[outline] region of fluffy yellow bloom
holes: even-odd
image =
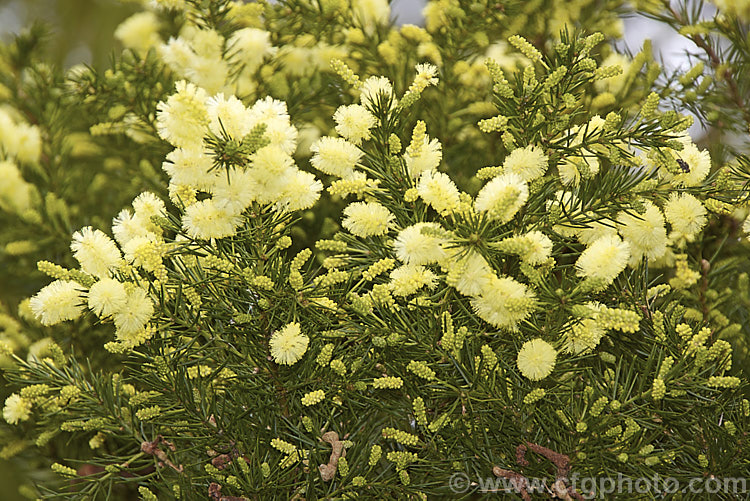
[[[147,11],[143,11],[135,14],[124,20],[116,29],[114,33],[115,38],[121,42],[124,47],[145,53],[152,47],[157,46],[161,41],[158,31],[160,27],[159,19],[153,12]]]
[[[0,145],[7,155],[14,158],[18,161],[24,163],[33,163],[38,161],[41,153],[41,146],[42,146],[40,129],[36,126],[21,122],[17,122],[7,113],[0,109]]]
[[[33,402],[23,398],[19,395],[14,393],[7,397],[3,410],[3,416],[6,422],[12,425],[14,425],[21,421],[25,421],[29,419]]]
[[[278,147],[288,155],[293,155],[297,148],[298,130],[289,122],[289,118],[277,117],[279,118],[267,119],[264,121],[266,128],[264,135],[270,141],[270,145]]]
[[[619,231],[625,241],[629,242],[631,249],[631,259],[629,264],[636,265],[644,256],[650,261],[661,258],[666,253],[668,242],[664,218],[660,210],[650,202],[645,201],[645,213],[632,215],[622,212],[617,219]]]
[[[312,207],[319,198],[323,186],[321,182],[315,178],[313,174],[295,169],[284,178],[284,187],[278,200],[276,206],[277,210],[291,211],[302,210]]]
[[[354,172],[355,167],[363,156],[363,152],[353,144],[342,138],[326,137],[322,137],[309,148],[314,153],[310,161],[313,167],[324,173],[342,178],[350,177]]]
[[[22,213],[31,208],[31,195],[33,187],[23,179],[21,173],[16,164],[8,160],[4,161],[0,161],[0,178],[2,181],[0,184],[0,208],[9,212]]]
[[[208,93],[213,94],[223,89],[226,84],[229,74],[229,66],[223,55],[225,40],[216,30],[200,27],[192,23],[188,23],[183,26],[178,39],[172,39],[165,45],[160,46],[163,60],[178,74],[205,89]]]
[[[565,334],[565,351],[570,353],[577,354],[584,353],[593,350],[599,343],[605,332],[595,318],[586,318],[573,325]],[[594,313],[600,308],[593,303],[588,303]]]
[[[207,99],[206,106],[209,121],[208,126],[211,132],[220,137],[225,133],[231,137],[238,140],[242,139],[251,130],[253,126],[248,109],[244,105],[236,96],[230,96],[226,99],[223,93],[220,93]]]
[[[213,238],[222,238],[234,235],[237,227],[242,221],[238,215],[219,206],[211,199],[206,199],[193,204],[186,208],[182,220],[182,226],[189,236],[193,238],[207,240]]]
[[[210,192],[213,194],[213,199],[218,207],[225,209],[228,213],[240,214],[252,204],[259,192],[260,188],[255,178],[250,171],[238,168],[218,177]]]
[[[344,213],[345,217],[342,222],[342,226],[348,230],[353,234],[361,237],[365,237],[385,234],[394,217],[387,208],[375,202],[355,202],[344,208]]]
[[[143,218],[135,217],[133,213],[127,209],[123,209],[113,220],[112,231],[114,236],[118,243],[122,246],[132,239],[139,236],[156,238],[156,234],[152,233],[153,225],[148,221]]]
[[[668,222],[670,223],[672,230],[669,235],[672,240],[684,240],[692,242],[697,234],[703,229],[707,222],[707,211],[700,201],[692,195],[687,193],[680,193],[672,192],[664,207],[664,213]]]
[[[436,284],[437,278],[434,273],[423,266],[417,265],[404,265],[391,271],[390,276],[391,280],[390,284],[394,295],[399,296],[406,296],[417,292],[420,288],[425,287],[432,290]]]
[[[490,279],[479,295],[472,298],[471,304],[478,316],[487,322],[497,327],[516,331],[520,323],[532,312],[535,306],[535,299],[534,295],[527,286],[508,277],[499,278],[495,276]]]
[[[537,230],[534,230],[525,234],[507,238],[502,241],[498,244],[498,249],[502,251],[519,255],[523,262],[533,265],[538,265],[544,263],[550,257],[553,246],[552,241],[544,234]]]
[[[88,295],[88,303],[89,307],[95,314],[101,318],[110,316],[123,310],[127,304],[128,295],[124,285],[115,279],[107,278],[103,278],[91,286]]]
[[[53,325],[66,320],[73,320],[79,317],[83,311],[80,285],[75,282],[63,280],[56,280],[43,288],[34,296],[31,299],[29,305],[37,319],[44,325]]]
[[[425,135],[422,146],[419,150],[419,154],[413,155],[408,149],[404,154],[404,159],[409,174],[412,179],[417,179],[422,173],[435,170],[439,165],[442,159],[442,145],[435,137],[431,140]]]
[[[362,105],[372,110],[381,97],[386,103],[390,99],[392,99],[392,107],[398,102],[393,96],[393,90],[391,82],[388,78],[381,76],[371,76],[364,81],[360,89],[360,101]]]
[[[209,121],[208,115],[205,103],[207,98],[205,90],[183,80],[176,83],[176,93],[169,96],[166,102],[162,101],[157,104],[157,129],[160,137],[177,147],[185,147],[201,143]]]
[[[354,105],[340,106],[334,114],[333,118],[336,123],[335,129],[340,135],[356,145],[358,145],[364,140],[369,139],[371,135],[370,130],[377,122],[377,118],[362,105],[352,104]]]
[[[496,177],[486,184],[478,193],[475,202],[475,207],[478,212],[486,212],[490,218],[495,219],[503,223],[510,221],[513,217],[527,201],[529,194],[527,185],[518,175],[511,173],[507,173]]]
[[[140,219],[142,223],[150,232],[160,234],[161,232],[160,228],[151,221],[151,218],[155,216],[163,216],[165,210],[165,206],[164,202],[151,192],[143,192],[134,199],[132,203],[136,218]]]
[[[447,174],[429,170],[423,172],[417,184],[417,192],[422,199],[440,213],[451,212],[457,208],[460,202],[459,191],[455,184]]]
[[[602,237],[595,241],[585,250],[581,254],[576,263],[577,275],[593,279],[600,280],[606,284],[611,283],[624,269],[627,265],[630,258],[630,247],[628,243],[623,241],[616,235],[611,234]]]
[[[300,323],[293,322],[288,324],[279,330],[273,333],[270,339],[269,344],[271,354],[274,360],[277,364],[288,365],[292,365],[299,361],[306,351],[309,343],[309,338],[301,332]]]
[[[244,65],[244,71],[251,73],[255,71],[262,63],[264,59],[276,53],[277,49],[273,47],[270,38],[270,32],[261,29],[253,28],[243,28],[233,32],[227,41],[228,53],[229,60],[233,62],[238,62]]]
[[[139,287],[134,287],[132,291],[128,293],[125,305],[121,310],[115,312],[113,315],[114,322],[117,329],[118,335],[127,336],[141,330],[151,318],[154,312],[154,306],[146,291]]]
[[[148,271],[155,271],[161,267],[163,263],[163,257],[166,251],[166,246],[163,240],[140,236],[132,239],[123,246],[123,251],[127,262]]]
[[[386,0],[352,0],[351,5],[355,17],[361,24],[367,34],[370,36],[378,25],[384,25],[388,23],[390,19],[390,3]]]
[[[108,276],[110,270],[118,266],[121,258],[121,253],[113,241],[105,234],[99,230],[94,230],[92,227],[88,226],[74,233],[71,248],[73,255],[80,264],[82,271],[100,278]]]
[[[249,114],[252,126],[262,123],[266,125],[266,129],[264,136],[270,141],[270,145],[278,147],[288,155],[293,154],[297,146],[298,131],[290,122],[290,118],[287,109],[286,103],[267,96],[266,98],[258,100],[249,110]]]
[[[394,249],[399,260],[407,264],[424,265],[442,261],[448,256],[447,247],[449,240],[445,231],[438,223],[417,223],[402,230],[397,237],[394,243]]]
[[[166,161],[162,163],[162,168],[170,177],[172,182],[178,185],[182,185],[191,186],[197,189],[207,191],[215,184],[218,176],[215,172],[208,172],[213,166],[213,161],[209,155],[200,147],[191,147],[189,148],[178,148],[167,154]]]
[[[546,171],[548,167],[549,159],[542,149],[534,145],[530,145],[523,148],[518,148],[512,151],[505,159],[503,165],[503,172],[516,174],[524,181],[530,181],[542,176]]]
[[[482,255],[475,251],[463,252],[458,249],[449,249],[452,255],[441,264],[446,275],[446,282],[457,290],[462,294],[468,296],[477,296],[489,286],[489,282],[495,277],[495,273],[486,261]]]
[[[659,171],[660,176],[669,181],[676,186],[685,186],[690,187],[699,185],[708,175],[711,169],[711,160],[709,152],[705,150],[699,150],[687,133],[685,133],[677,139],[683,144],[683,149],[679,151],[669,149],[661,150],[666,154],[671,155],[675,160],[679,160],[682,171],[675,175],[668,172],[662,167]]]
[[[522,375],[533,381],[539,381],[549,376],[554,368],[556,361],[557,351],[548,343],[540,338],[536,338],[529,341],[525,342],[519,351],[517,358],[517,365]]]

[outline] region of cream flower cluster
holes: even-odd
[[[143,340],[147,323],[154,313],[154,304],[147,291],[132,281],[123,282],[118,276],[123,267],[132,264],[164,280],[166,273],[163,261],[166,250],[161,228],[154,223],[152,217],[163,215],[165,208],[163,202],[150,192],[144,192],[133,201],[133,212],[125,208],[113,221],[113,232],[117,243],[100,230],[86,227],[74,233],[71,245],[72,254],[80,264],[80,272],[85,277],[90,277],[90,282],[81,279],[69,272],[67,277],[58,279],[41,289],[30,301],[29,307],[43,325],[53,325],[64,321],[78,319],[87,308],[103,321],[111,321],[115,324],[117,340],[126,345],[132,346]]]
[[[242,213],[253,203],[270,204],[278,211],[291,211],[311,207],[318,198],[322,185],[313,175],[299,170],[290,155],[296,150],[297,130],[291,125],[285,103],[268,98],[259,100],[250,109],[234,96],[226,97],[221,93],[209,98],[204,89],[181,80],[176,86],[176,92],[158,105],[157,122],[159,135],[176,147],[167,157],[163,167],[170,177],[170,194],[182,212],[182,226],[189,237],[206,240],[234,235],[243,221]],[[146,325],[154,314],[154,302],[148,291],[140,286],[142,274],[151,274],[158,283],[166,284],[168,272],[164,261],[173,245],[164,238],[163,229],[157,222],[167,214],[164,202],[153,194],[146,191],[134,199],[132,209],[124,209],[113,219],[112,230],[116,242],[98,229],[85,227],[73,235],[71,249],[80,266],[80,270],[62,272],[59,278],[41,290],[30,301],[30,308],[45,326],[80,317],[87,308],[103,321],[112,321],[116,328],[116,337],[121,347],[134,347],[153,335],[153,328]],[[211,134],[239,142],[263,124],[265,144],[250,155],[247,168],[239,166],[220,173],[213,170],[212,152],[205,147],[204,136]]]
[[[210,98],[203,89],[185,81],[176,83],[176,92],[158,106],[157,123],[160,136],[176,147],[167,157],[162,167],[170,177],[170,194],[175,202],[184,206],[183,227],[190,237],[200,239],[222,238],[234,235],[243,221],[241,215],[253,203],[274,204],[277,210],[293,211],[309,208],[318,200],[322,185],[313,175],[297,168],[291,155],[297,147],[298,130],[291,124],[285,103],[270,98],[260,99],[249,109],[235,96],[226,97],[221,93]],[[213,169],[212,153],[205,146],[204,137],[210,132],[219,137],[226,135],[232,140],[240,142],[257,127],[265,126],[264,136],[268,143],[253,153],[246,168],[238,166],[227,171]],[[211,196],[197,202],[197,196],[200,191]],[[347,158],[346,154],[335,154],[336,159]]]

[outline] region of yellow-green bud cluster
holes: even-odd
[[[450,419],[448,413],[443,414],[427,426],[430,432],[435,433],[441,429],[444,426],[449,423]]]
[[[328,343],[322,348],[316,359],[317,364],[322,367],[329,365],[332,355],[334,348],[334,344]]]
[[[379,389],[397,389],[403,387],[403,382],[402,378],[398,377],[390,377],[386,376],[386,377],[377,378],[373,380],[372,384],[374,388]]]
[[[656,401],[661,400],[665,396],[666,392],[666,385],[663,379],[656,378],[653,383],[651,393],[652,398]]]
[[[409,156],[414,158],[420,156],[424,145],[424,141],[426,137],[426,123],[420,120],[416,124],[413,130],[411,142],[407,147],[406,152]]]
[[[508,38],[508,42],[514,47],[527,57],[532,63],[541,61],[542,57],[541,53],[530,43],[524,38],[518,35],[514,35]]]
[[[592,405],[590,413],[593,417],[598,417],[606,406],[608,402],[608,397],[604,396],[599,397]]]
[[[263,275],[257,275],[252,279],[250,283],[255,287],[259,289],[268,290],[272,290],[275,286],[274,282],[270,277]]]
[[[699,332],[694,335],[686,347],[686,354],[695,354],[705,348],[705,344],[709,337],[711,333],[711,329],[703,327],[705,328],[700,329]]]
[[[421,426],[427,426],[428,422],[426,413],[424,400],[420,397],[416,397],[412,404],[416,422]]]
[[[340,457],[337,466],[337,471],[342,478],[346,477],[349,473],[349,469],[348,462],[346,458],[347,457]]]
[[[389,307],[396,303],[395,302],[392,296],[390,284],[375,284],[372,288],[370,295],[374,303],[385,307]]]
[[[681,85],[686,86],[691,85],[696,79],[698,77],[702,75],[704,70],[705,65],[703,61],[699,61],[696,65],[679,77],[679,81]]]
[[[548,75],[543,84],[544,89],[548,91],[556,87],[567,73],[567,67],[561,66],[554,70]]]
[[[356,178],[339,179],[332,182],[327,191],[332,195],[335,196],[345,197],[353,194],[359,196],[364,195],[371,186],[375,186],[372,181],[365,178],[356,177]]]
[[[724,422],[724,426],[729,434],[729,435],[734,436],[736,433],[736,427],[733,422],[729,420],[725,420]]]
[[[523,400],[525,405],[530,405],[542,399],[546,394],[546,390],[542,388],[538,388],[533,390],[526,395]]]
[[[700,273],[690,269],[687,260],[687,256],[684,254],[679,254],[675,256],[675,276],[669,280],[669,285],[676,290],[682,290],[687,289],[697,282],[700,277]]]
[[[330,362],[330,368],[338,375],[343,377],[346,373],[347,369],[345,364],[342,360],[338,359],[337,359]]]
[[[612,437],[620,435],[622,431],[622,427],[619,425],[615,425],[605,431],[605,436],[610,437]]]
[[[367,270],[363,272],[363,277],[367,280],[373,280],[377,276],[392,269],[395,265],[395,260],[391,258],[384,258],[377,261],[370,266],[369,266]]]
[[[621,437],[621,441],[626,441],[632,437],[636,433],[642,428],[637,424],[635,420],[629,417],[625,421],[626,427]]]
[[[320,240],[316,242],[316,249],[323,251],[328,251],[338,253],[345,253],[348,249],[347,243],[342,241],[329,239],[327,240]]]
[[[296,447],[290,443],[283,440],[279,438],[275,438],[271,440],[270,444],[272,447],[285,454],[291,454],[296,452]]]
[[[476,178],[483,180],[491,179],[503,173],[503,166],[489,166],[480,169],[476,174]]]
[[[594,80],[601,80],[613,77],[619,75],[623,73],[623,68],[619,65],[612,65],[608,66],[602,67],[596,69],[594,73]]]
[[[707,380],[707,385],[711,387],[722,388],[736,388],[740,385],[741,381],[738,377],[730,376],[712,376]]]
[[[369,467],[374,467],[379,461],[381,457],[382,453],[382,449],[380,445],[375,444],[371,447],[368,463]]]
[[[418,442],[418,436],[393,428],[387,427],[382,429],[382,437],[388,439],[392,439],[399,443],[403,445],[410,446],[416,446]]]
[[[292,240],[290,236],[286,235],[284,235],[278,239],[276,243],[276,247],[280,249],[284,249],[289,248],[292,244]]]
[[[65,268],[56,264],[52,263],[48,261],[38,261],[37,266],[38,270],[51,278],[59,280],[65,280],[70,279],[70,272]]]
[[[501,130],[506,126],[508,122],[508,118],[501,115],[499,115],[494,117],[486,119],[481,120],[477,123],[481,131],[486,133],[490,133]]]
[[[676,326],[675,330],[678,335],[685,341],[693,337],[693,330],[689,324],[681,323]]]
[[[321,402],[325,399],[325,392],[322,390],[314,390],[316,391],[309,392],[304,395],[301,400],[303,406],[311,406]]]
[[[136,418],[142,421],[147,421],[156,417],[162,414],[162,410],[160,406],[156,405],[140,409],[135,413]]]
[[[332,59],[330,64],[332,69],[348,84],[355,89],[359,89],[362,84],[358,75],[355,74],[344,62],[339,59]]]
[[[411,360],[407,366],[407,370],[422,378],[426,380],[434,380],[436,376],[435,372],[423,361],[417,361]]]
[[[502,97],[507,98],[513,97],[513,91],[505,77],[503,70],[497,62],[490,58],[486,58],[485,64],[495,85],[493,87],[493,91]]]
[[[596,322],[602,329],[609,330],[617,330],[628,333],[636,333],[639,329],[639,323],[641,319],[640,315],[632,311],[616,308],[610,308],[603,306],[596,316]]]
[[[63,465],[59,463],[53,463],[51,466],[52,471],[62,476],[69,477],[73,477],[77,476],[77,471],[70,467]]]
[[[391,451],[387,453],[386,458],[389,461],[395,464],[397,470],[402,470],[409,464],[417,461],[418,457],[416,453],[414,453],[407,451]]]

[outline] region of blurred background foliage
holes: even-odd
[[[4,42],[8,41],[13,33],[18,33],[35,21],[44,23],[49,30],[48,41],[45,48],[49,61],[64,67],[68,67],[83,62],[99,67],[106,66],[115,43],[112,33],[121,21],[139,9],[139,3],[134,1],[98,0],[0,0],[0,33]]]
[[[98,68],[106,68],[117,45],[112,33],[120,22],[139,9],[138,3],[109,0],[0,0],[0,41],[7,43],[34,23],[37,29],[45,32],[43,45],[38,53],[44,55],[44,59],[61,68],[67,68],[84,62]],[[30,280],[21,273],[17,274],[3,273],[4,280],[0,311],[5,307],[12,310],[22,297],[32,294],[44,278],[40,273]],[[29,499],[18,491],[24,481],[28,481],[29,471],[20,471],[24,462],[0,460],[0,484],[2,491],[0,498],[4,501],[19,501]],[[25,256],[20,264],[17,258],[0,253],[0,268],[26,270],[35,268],[36,255]],[[0,228],[6,228],[4,222],[0,217]]]

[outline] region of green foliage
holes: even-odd
[[[6,371],[2,457],[46,472],[33,495],[48,499],[439,499],[480,493],[481,484],[457,492],[452,478],[553,479],[545,493],[578,498],[585,494],[570,478],[674,478],[683,484],[702,477],[741,478],[748,472],[748,334],[747,208],[750,173],[742,141],[719,152],[701,150],[686,133],[693,111],[723,136],[747,127],[739,80],[745,60],[737,33],[747,27],[741,11],[720,15],[697,36],[698,7],[664,11],[649,2],[638,9],[695,37],[716,36],[733,42],[719,53],[703,37],[707,60],[680,74],[665,75],[647,45],[630,59],[612,50],[624,4],[612,1],[526,2],[431,1],[424,27],[391,25],[386,2],[339,1],[258,3],[159,0],[116,30],[124,49],[106,70],[80,67],[63,74],[39,59],[37,28],[2,48],[1,172],[15,190],[0,189],[5,310],[0,311],[0,353]],[[707,68],[715,74],[709,85],[698,79]],[[55,280],[43,289],[40,272]]]

